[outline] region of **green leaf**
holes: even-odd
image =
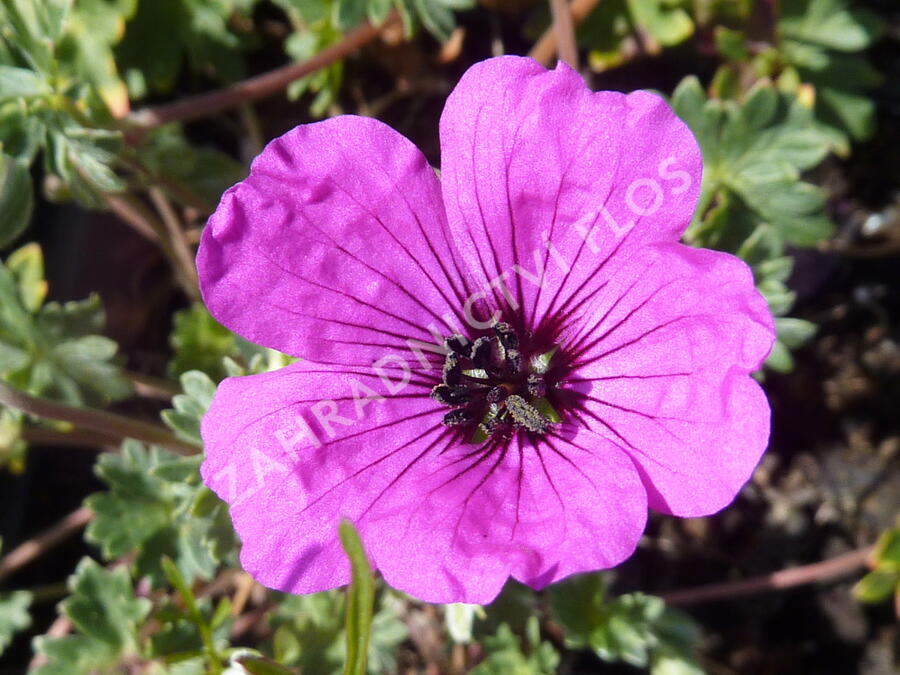
[[[900,592],[900,571],[893,571],[877,569],[865,575],[853,588],[854,596],[861,602],[869,604],[875,604],[883,602],[892,597],[895,593]]]
[[[180,380],[184,393],[175,396],[172,401],[174,408],[163,411],[162,416],[163,421],[182,439],[202,444],[200,433],[200,424],[203,416],[211,404],[216,388],[215,382],[202,372],[194,370],[186,372],[181,376]]]
[[[101,192],[114,193],[118,193],[124,191],[126,186],[123,180],[119,178],[109,166],[90,154],[83,154],[72,157],[73,164],[77,165],[81,171],[84,178],[97,190]]]
[[[780,92],[769,82],[761,82],[750,91],[742,102],[707,100],[695,78],[688,78],[677,88],[672,100],[675,111],[691,128],[700,143],[704,158],[704,175],[700,206],[687,237],[695,245],[710,246],[733,252],[741,251],[745,241],[763,224],[769,225],[780,240],[779,249],[788,243],[800,246],[813,246],[831,233],[832,225],[826,213],[825,193],[820,188],[800,180],[801,172],[817,164],[833,146],[833,137],[816,125],[811,112],[791,95]]]
[[[433,36],[442,42],[448,40],[455,26],[455,19],[451,10],[433,0],[413,0],[413,6],[415,7],[416,13],[422,24]]]
[[[742,123],[756,129],[762,129],[771,124],[778,111],[779,99],[778,93],[770,83],[759,82],[747,92],[743,105],[738,110],[738,115]]]
[[[271,656],[281,664],[298,667],[302,673],[340,673],[345,666],[347,641],[344,614],[347,595],[340,591],[329,591],[303,596],[284,596],[278,604],[270,619],[275,631]],[[399,647],[408,637],[408,632],[399,615],[402,605],[390,594],[382,592],[376,603],[377,611],[372,622],[372,631],[368,654],[368,675],[398,672],[397,656]]]
[[[215,320],[201,303],[194,303],[190,308],[176,312],[173,319],[174,328],[170,337],[170,341],[174,354],[168,368],[170,375],[177,377],[190,370],[199,370],[220,381],[225,375],[222,361],[225,356],[235,357],[239,354],[234,335]]]
[[[888,568],[900,572],[900,519],[898,519],[898,524],[894,527],[882,533],[877,542],[873,556],[880,568]]]
[[[370,23],[377,26],[382,24],[387,18],[394,4],[394,0],[368,0],[367,7],[367,15]]]
[[[296,671],[290,669],[272,660],[257,656],[245,656],[237,658],[236,662],[251,675],[297,675]]]
[[[39,637],[35,639],[35,651],[48,657],[48,662],[34,672],[40,675],[86,675],[97,672],[106,672],[126,659],[137,656],[139,648],[138,629],[150,611],[151,603],[148,599],[135,597],[128,571],[123,566],[112,570],[105,569],[89,558],[83,558],[69,580],[70,596],[60,604],[61,613],[71,620],[78,633],[62,638]]]
[[[12,42],[12,46],[35,70],[46,72],[51,68],[52,56],[52,46],[43,34],[35,12],[35,4],[29,0],[9,0],[0,4],[0,20],[3,26],[8,26],[4,38],[4,42],[8,40]]]
[[[789,0],[783,4],[778,26],[781,39],[778,45],[778,51],[787,68],[793,68],[801,80],[815,86],[817,94],[815,105],[816,117],[840,136],[862,141],[870,137],[874,127],[874,103],[866,92],[881,83],[880,75],[860,55],[852,53],[866,49],[883,30],[883,25],[873,14],[859,10],[851,10],[845,0]]]
[[[19,98],[31,98],[44,96],[50,93],[50,88],[44,77],[32,70],[0,64],[0,103]]]
[[[224,191],[246,176],[246,168],[223,152],[210,148],[193,146],[186,138],[180,125],[170,124],[149,133],[137,150],[140,160],[150,171],[151,175],[157,178],[176,182],[187,187],[208,204],[209,211],[217,203]]]
[[[462,11],[470,9],[476,6],[478,0],[434,0],[439,4],[449,9],[456,11]]]
[[[375,587],[374,577],[361,540],[356,530],[350,521],[344,520],[339,525],[339,534],[342,545],[351,562],[351,585],[349,590],[346,613],[347,655],[344,670],[344,675],[366,675],[367,667],[368,649],[371,637]]]
[[[101,641],[82,635],[70,635],[62,638],[36,637],[33,643],[35,652],[47,658],[47,662],[31,672],[35,675],[94,675],[99,672],[109,672],[121,662],[121,656],[115,648]]]
[[[743,61],[749,57],[749,51],[747,47],[745,35],[740,31],[730,29],[724,26],[720,25],[715,27],[714,32],[714,37],[717,49],[725,58],[734,61]]]
[[[868,95],[826,86],[820,89],[816,105],[824,122],[832,122],[834,126],[846,130],[853,139],[859,141],[866,140],[873,134],[875,126],[874,120],[876,107],[875,102]]]
[[[25,467],[25,454],[27,450],[27,444],[22,438],[23,414],[19,411],[0,406],[0,468],[6,468],[13,474],[21,474]],[[0,348],[0,360],[5,358]]]
[[[33,313],[37,312],[43,303],[48,289],[48,285],[44,278],[44,265],[42,252],[39,245],[35,243],[30,243],[13,252],[7,260],[7,267],[12,274],[18,285],[19,297],[26,311]]]
[[[86,536],[88,540],[99,545],[103,554],[106,559],[114,559],[138,548],[154,533],[167,526],[170,511],[165,503],[134,496],[126,500],[120,496],[107,493],[98,493],[88,498],[85,503],[94,511],[95,516],[89,526]]]
[[[333,21],[336,26],[343,30],[347,30],[359,25],[366,16],[367,6],[367,0],[336,0],[334,4],[334,10]]]
[[[845,0],[783,0],[780,7],[779,29],[784,36],[837,50],[854,51],[865,49],[881,31],[881,27],[873,15],[866,12],[850,10]]]
[[[106,207],[101,196],[101,192],[120,192],[125,185],[111,168],[121,147],[122,139],[120,132],[86,128],[69,119],[64,124],[49,126],[46,137],[47,151],[44,156],[48,172],[57,175],[66,189],[60,193],[66,198],[72,197],[84,207],[99,209]]]
[[[640,593],[622,595],[610,601],[605,596],[602,576],[595,574],[579,576],[555,586],[551,591],[550,602],[554,616],[566,632],[566,645],[575,648],[591,648],[600,659],[612,662],[620,660],[639,667],[644,667],[661,659],[664,664],[678,657],[682,662],[693,663],[692,651],[698,636],[698,629],[688,616],[666,606],[662,599]]]
[[[138,624],[144,619],[149,611],[150,603],[146,598],[134,598],[128,571],[120,567],[114,570],[106,570],[89,558],[83,558],[69,583],[72,596],[61,604],[63,612],[83,634],[101,641],[121,651],[136,649],[135,632]]]
[[[775,322],[777,337],[786,346],[791,349],[796,349],[806,343],[815,333],[817,329],[816,324],[805,320],[794,318],[777,318]]]
[[[484,660],[470,672],[474,675],[550,675],[557,672],[560,657],[550,643],[540,642],[540,631],[537,617],[532,615],[528,619],[525,630],[528,649],[524,649],[518,638],[507,623],[502,623],[493,636],[487,636],[483,641],[483,647],[486,653]]]
[[[0,248],[4,248],[17,239],[29,224],[33,209],[33,192],[31,175],[28,166],[5,154],[0,154]]]
[[[129,396],[132,387],[122,376],[117,360],[115,343],[107,338],[94,334],[103,327],[104,315],[97,297],[64,304],[50,303],[34,308],[45,291],[43,281],[35,276],[42,266],[38,251],[28,249],[12,254],[6,264],[0,266],[0,351],[8,357],[0,362],[0,375],[11,384],[31,394],[65,401],[73,405],[102,404]]]
[[[235,552],[235,536],[224,504],[202,486],[198,473],[201,457],[180,457],[154,447],[148,449],[135,441],[125,441],[119,453],[104,453],[98,460],[95,470],[99,478],[108,486],[108,490],[90,496],[86,502],[96,513],[86,532],[86,539],[100,547],[105,558],[114,559],[132,551],[139,551],[134,564],[137,575],[148,576],[156,586],[166,581],[161,559],[167,556],[172,559],[187,582],[211,578],[221,561],[233,558]]]
[[[32,624],[29,610],[32,600],[32,594],[27,591],[11,591],[13,592],[0,594],[0,656],[11,642],[15,634],[28,628]]]
[[[603,638],[597,632],[597,627],[601,625],[606,616],[604,609],[606,591],[603,576],[599,574],[581,574],[552,587],[549,593],[550,607],[556,619],[566,629],[566,644],[575,648],[585,648],[597,643]]]
[[[794,361],[789,348],[782,341],[776,341],[773,345],[772,349],[765,362],[766,367],[780,373],[788,373],[792,371],[794,366]]]
[[[664,46],[671,46],[681,43],[692,35],[694,30],[694,24],[685,8],[684,3],[674,2],[670,0],[628,0],[628,7],[635,21],[644,28]]]
[[[38,14],[43,35],[49,40],[54,41],[60,37],[63,31],[74,0],[44,0],[36,4],[35,10]]]

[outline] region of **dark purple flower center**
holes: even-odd
[[[519,337],[509,324],[501,322],[494,325],[491,333],[471,340],[457,334],[444,339],[447,352],[443,368],[442,383],[434,387],[431,394],[434,399],[452,408],[443,418],[444,425],[454,427],[470,427],[472,442],[480,442],[494,436],[503,436],[519,430],[540,434],[545,433],[552,422],[558,422],[559,418],[548,397],[555,387],[548,375],[548,366],[556,348],[539,354],[529,354]]]

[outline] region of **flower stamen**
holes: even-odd
[[[472,424],[476,426],[471,441],[480,442],[493,435],[512,429],[521,429],[534,433],[545,433],[552,422],[560,420],[547,399],[548,385],[545,375],[549,359],[556,350],[555,348],[542,359],[526,361],[523,357],[519,335],[507,323],[501,322],[492,327],[493,334],[481,336],[471,341],[456,333],[444,340],[447,352],[442,371],[442,383],[432,388],[432,399],[455,409],[444,415],[443,424],[453,427]]]

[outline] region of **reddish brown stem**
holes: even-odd
[[[129,123],[139,128],[150,129],[169,123],[190,121],[209,116],[228,109],[273,95],[283,90],[292,82],[330,65],[376,39],[383,29],[397,21],[398,17],[395,11],[389,16],[384,25],[376,26],[366,22],[348,32],[340,42],[323,50],[308,60],[300,63],[293,63],[209,93],[187,98],[160,106],[136,111],[126,118]]]
[[[549,65],[552,60],[557,49],[557,34],[555,22],[541,37],[535,44],[528,55],[544,65]],[[585,19],[599,4],[600,0],[572,0],[569,6],[574,41],[574,27],[582,23]]]
[[[765,575],[739,581],[720,583],[659,594],[668,603],[678,605],[688,605],[717,600],[729,600],[737,597],[778,590],[831,579],[847,575],[864,566],[872,551],[872,547],[864,547],[834,558],[810,564],[782,570]]]
[[[171,266],[175,277],[185,294],[192,300],[199,300],[200,296],[197,278],[191,253],[179,225],[159,220],[140,199],[132,194],[107,194],[103,196],[108,208],[127,224],[153,242],[157,243]],[[161,191],[156,188],[151,188],[151,194],[162,195]],[[170,214],[175,219],[174,211]]]
[[[0,581],[30,562],[58,545],[87,525],[93,516],[93,510],[83,505],[52,526],[18,546],[0,560]]]
[[[106,411],[73,406],[29,395],[0,381],[0,404],[21,410],[33,416],[69,422],[77,428],[97,432],[118,439],[131,438],[150,444],[159,445],[177,453],[187,455],[199,453],[202,449],[192,443],[181,440],[166,428]]]
[[[553,21],[553,26],[557,41],[557,52],[560,60],[567,62],[573,68],[578,69],[578,55],[574,24],[571,9],[567,0],[550,0],[550,4]]]

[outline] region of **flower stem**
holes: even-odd
[[[169,244],[172,260],[177,272],[181,277],[187,293],[192,300],[199,300],[199,282],[196,270],[194,266],[194,256],[187,242],[181,221],[164,192],[158,187],[149,187],[149,195],[165,227],[166,238]]]
[[[782,570],[769,574],[738,581],[713,584],[658,594],[668,603],[676,605],[688,605],[711,601],[726,600],[742,596],[784,589],[839,577],[847,575],[864,566],[872,551],[872,546],[867,546],[833,558],[815,563]]]
[[[193,264],[193,256],[187,248],[186,240],[178,225],[168,222],[164,223],[159,219],[133,194],[118,194],[104,193],[104,199],[108,208],[120,218],[149,240],[157,243],[174,271],[174,275],[185,294],[192,300],[200,300],[196,271]],[[158,197],[162,193],[158,191]]]
[[[552,61],[557,48],[557,34],[556,25],[553,25],[545,32],[530,51],[529,56],[546,66]],[[601,0],[572,0],[569,6],[574,40],[574,27],[580,24],[595,8]]]
[[[374,26],[368,22],[364,22],[346,34],[341,41],[325,49],[306,61],[287,65],[218,90],[155,107],[135,111],[126,118],[127,122],[138,128],[151,129],[168,123],[190,121],[209,116],[234,107],[273,95],[287,87],[290,83],[328,66],[376,39],[384,28],[396,22],[400,18],[394,10],[382,26]]]
[[[126,370],[122,372],[124,377],[130,381],[137,395],[142,397],[167,401],[177,394],[181,393],[181,389],[177,383],[167,379]]]
[[[578,66],[578,55],[575,31],[571,7],[566,0],[550,0],[550,6],[553,19],[553,26],[557,41],[557,48],[559,59],[566,62],[573,68],[577,70]]]
[[[93,516],[93,511],[86,506],[82,506],[64,517],[57,523],[16,547],[0,560],[0,581],[61,543],[87,525]]]
[[[105,411],[78,407],[32,396],[0,381],[0,404],[15,408],[34,416],[68,422],[79,428],[100,433],[118,439],[130,438],[147,443],[161,446],[178,453],[187,455],[200,453],[201,448],[191,443],[183,441],[163,427]]]

